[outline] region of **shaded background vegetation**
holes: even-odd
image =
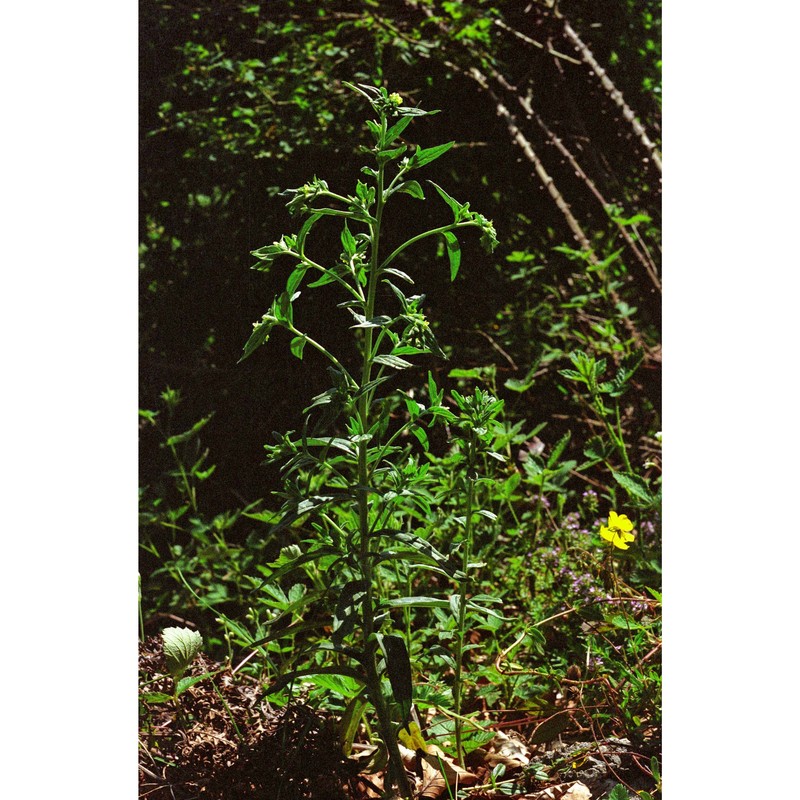
[[[657,414],[660,395],[656,362],[661,298],[599,200],[536,121],[527,118],[516,97],[529,95],[536,115],[569,150],[607,203],[616,203],[623,218],[644,214],[651,219],[636,226],[654,262],[659,256],[660,173],[628,122],[563,30],[566,22],[576,30],[655,141],[659,133],[660,40],[658,3],[631,2],[506,3],[346,2],[156,2],[141,2],[141,227],[140,368],[141,408],[155,408],[166,385],[181,391],[185,401],[176,409],[175,431],[214,411],[202,437],[217,468],[214,480],[199,488],[209,511],[265,496],[275,479],[260,464],[270,432],[296,426],[301,403],[315,392],[315,371],[276,348],[269,356],[235,365],[252,323],[268,305],[278,282],[251,271],[249,251],[273,240],[286,229],[288,215],[278,191],[322,174],[332,186],[350,187],[361,163],[356,148],[365,141],[358,98],[340,86],[343,80],[383,83],[424,107],[443,110],[414,129],[420,145],[455,139],[458,144],[428,177],[446,184],[494,220],[502,245],[491,258],[471,243],[458,284],[449,286],[445,269],[431,268],[427,274],[428,308],[444,344],[458,343],[446,368],[497,365],[499,386],[515,416],[550,422],[554,440],[562,417],[572,413],[554,368],[573,345],[611,349],[629,335],[619,307],[595,296],[599,288],[579,275],[582,265],[553,249],[563,243],[580,250],[572,230],[496,109],[499,101],[511,112],[601,258],[623,248],[616,267],[617,292],[648,351],[641,399]],[[154,433],[142,431],[141,483],[153,485],[167,466],[168,454],[157,447]],[[522,394],[502,390],[505,378],[523,379],[538,362],[536,386]],[[400,231],[413,227],[417,201],[408,198],[393,220]],[[593,328],[603,316],[615,329],[611,339]],[[336,309],[319,307],[315,321],[322,328]],[[488,78],[490,91],[482,89],[468,70],[477,69]],[[586,342],[570,342],[572,316]]]

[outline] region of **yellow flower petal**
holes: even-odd
[[[613,511],[609,511],[609,527],[613,529],[616,528],[627,532],[633,529],[633,524],[625,514],[620,515]]]
[[[622,549],[624,550],[629,549],[629,545],[624,542],[624,540],[614,538],[614,544],[617,548]]]
[[[629,548],[627,542],[631,541],[635,538],[633,534],[621,531],[615,531],[614,533],[613,542],[614,546],[624,550]]]
[[[600,533],[601,537],[609,541],[613,541],[615,537],[614,532],[609,528],[605,526],[601,526]]]

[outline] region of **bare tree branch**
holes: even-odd
[[[581,54],[583,59],[597,76],[608,93],[611,100],[621,109],[623,117],[630,123],[634,131],[650,155],[658,170],[662,172],[662,165],[660,153],[649,137],[633,111],[626,103],[621,93],[615,86],[605,71],[596,60],[587,46],[580,38],[568,21],[564,18],[564,32]]]

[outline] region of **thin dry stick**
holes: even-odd
[[[580,66],[582,62],[557,51],[548,45],[547,46],[510,27],[506,23],[499,19],[495,19],[494,24],[530,45],[532,45],[544,50],[550,55],[567,61]]]
[[[565,18],[564,23],[564,32],[580,53],[583,59],[597,76],[608,93],[610,99],[621,109],[623,117],[630,123],[634,131],[651,156],[653,162],[659,171],[663,171],[660,153],[649,137],[633,111],[626,103],[621,93],[608,76],[606,72],[596,60],[586,44],[582,41],[569,22]]]
[[[524,97],[517,95],[517,99],[522,107],[536,122],[559,152],[564,156],[577,175],[581,178],[603,208],[607,208],[609,204],[600,192],[595,183],[589,178],[573,155],[564,144],[562,140],[553,133],[539,115],[533,109],[529,97]],[[617,222],[617,226],[620,233],[656,288],[661,291],[662,287],[658,276],[656,266],[646,249],[644,251],[638,247],[625,226]]]
[[[470,67],[468,73],[481,87],[489,93],[495,103],[498,115],[503,118],[514,141],[519,145],[526,157],[533,165],[536,173],[561,212],[574,236],[582,248],[590,254],[589,258],[592,263],[598,263],[593,251],[589,239],[572,213],[569,206],[560,192],[538,156],[529,140],[525,137],[517,123],[515,116],[510,112],[491,88],[487,78],[476,67]],[[455,64],[447,63],[453,68],[458,68]]]
[[[514,141],[519,145],[528,159],[534,166],[535,171],[558,208],[562,213],[569,227],[582,250],[586,252],[589,263],[596,266],[599,262],[588,238],[573,214],[568,204],[545,168],[543,163],[518,125],[515,117],[506,107],[490,86],[487,78],[476,67],[470,67],[466,73],[475,80],[491,97],[495,103],[498,115],[502,116]],[[641,336],[627,315],[622,321],[633,341],[646,352]],[[619,305],[621,300],[615,289],[609,289],[609,296],[615,305]],[[452,68],[458,69],[457,65],[450,62],[444,62]],[[492,69],[493,76],[496,80],[500,74]]]
[[[520,370],[518,366],[510,355],[504,350],[497,343],[490,335],[479,329],[474,332],[482,336],[488,340],[493,349],[494,349],[505,358],[510,365],[515,371]]]
[[[520,95],[515,87],[510,84],[501,73],[494,72],[493,76],[508,92],[513,93],[529,119],[534,119],[558,151],[566,158],[578,177],[580,177],[605,210],[609,205],[593,181],[589,178],[576,159],[563,143],[561,139],[553,133],[532,106],[530,97]],[[625,227],[617,222],[618,229],[638,260],[657,289],[662,291],[655,264],[647,251],[643,252],[636,244]]]

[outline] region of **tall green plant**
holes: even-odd
[[[363,688],[345,714],[351,736],[368,702],[373,706],[388,765],[388,782],[408,798],[410,790],[397,743],[397,729],[408,724],[412,705],[411,669],[405,639],[392,631],[392,611],[451,606],[449,598],[400,595],[390,590],[389,578],[401,570],[425,570],[463,583],[468,559],[461,563],[438,549],[413,526],[420,513],[430,515],[429,500],[423,488],[426,468],[411,456],[413,443],[424,451],[429,447],[426,429],[439,420],[454,424],[458,418],[443,405],[443,391],[428,374],[427,406],[391,387],[397,374],[412,367],[414,356],[443,356],[422,308],[424,295],[408,293],[415,280],[398,268],[399,257],[413,245],[431,237],[442,237],[454,280],[462,263],[457,231],[476,227],[481,233],[481,243],[490,253],[498,243],[492,223],[434,183],[428,182],[452,212],[452,222],[417,233],[387,253],[382,232],[387,204],[399,193],[425,201],[423,186],[410,175],[446,153],[454,143],[411,149],[399,139],[414,118],[435,113],[404,105],[399,95],[374,86],[346,84],[369,102],[377,118],[365,122],[375,145],[369,150],[374,163],[361,169],[368,181],[357,181],[354,194],[338,194],[319,178],[289,192],[288,210],[305,218],[300,230],[254,252],[257,269],[268,270],[279,257],[292,262],[285,288],[255,327],[244,348],[242,360],[266,342],[276,328],[289,331],[291,352],[301,359],[309,346],[324,357],[333,384],[307,406],[302,432],[285,434],[268,450],[271,459],[283,462],[284,502],[277,528],[313,525],[313,535],[300,546],[286,547],[269,578],[275,581],[298,567],[317,566],[318,585],[304,599],[325,601],[333,617],[331,637],[319,647],[330,654],[330,663],[288,671],[274,687],[279,688],[304,675],[336,674],[355,679]],[[344,355],[300,328],[294,312],[303,289],[315,289],[331,283],[344,299],[338,305],[350,315],[360,360],[350,365]],[[330,216],[341,222],[339,259],[311,256],[309,244],[314,226]],[[402,419],[394,420],[392,411],[404,402]],[[467,606],[462,590],[460,608]]]

